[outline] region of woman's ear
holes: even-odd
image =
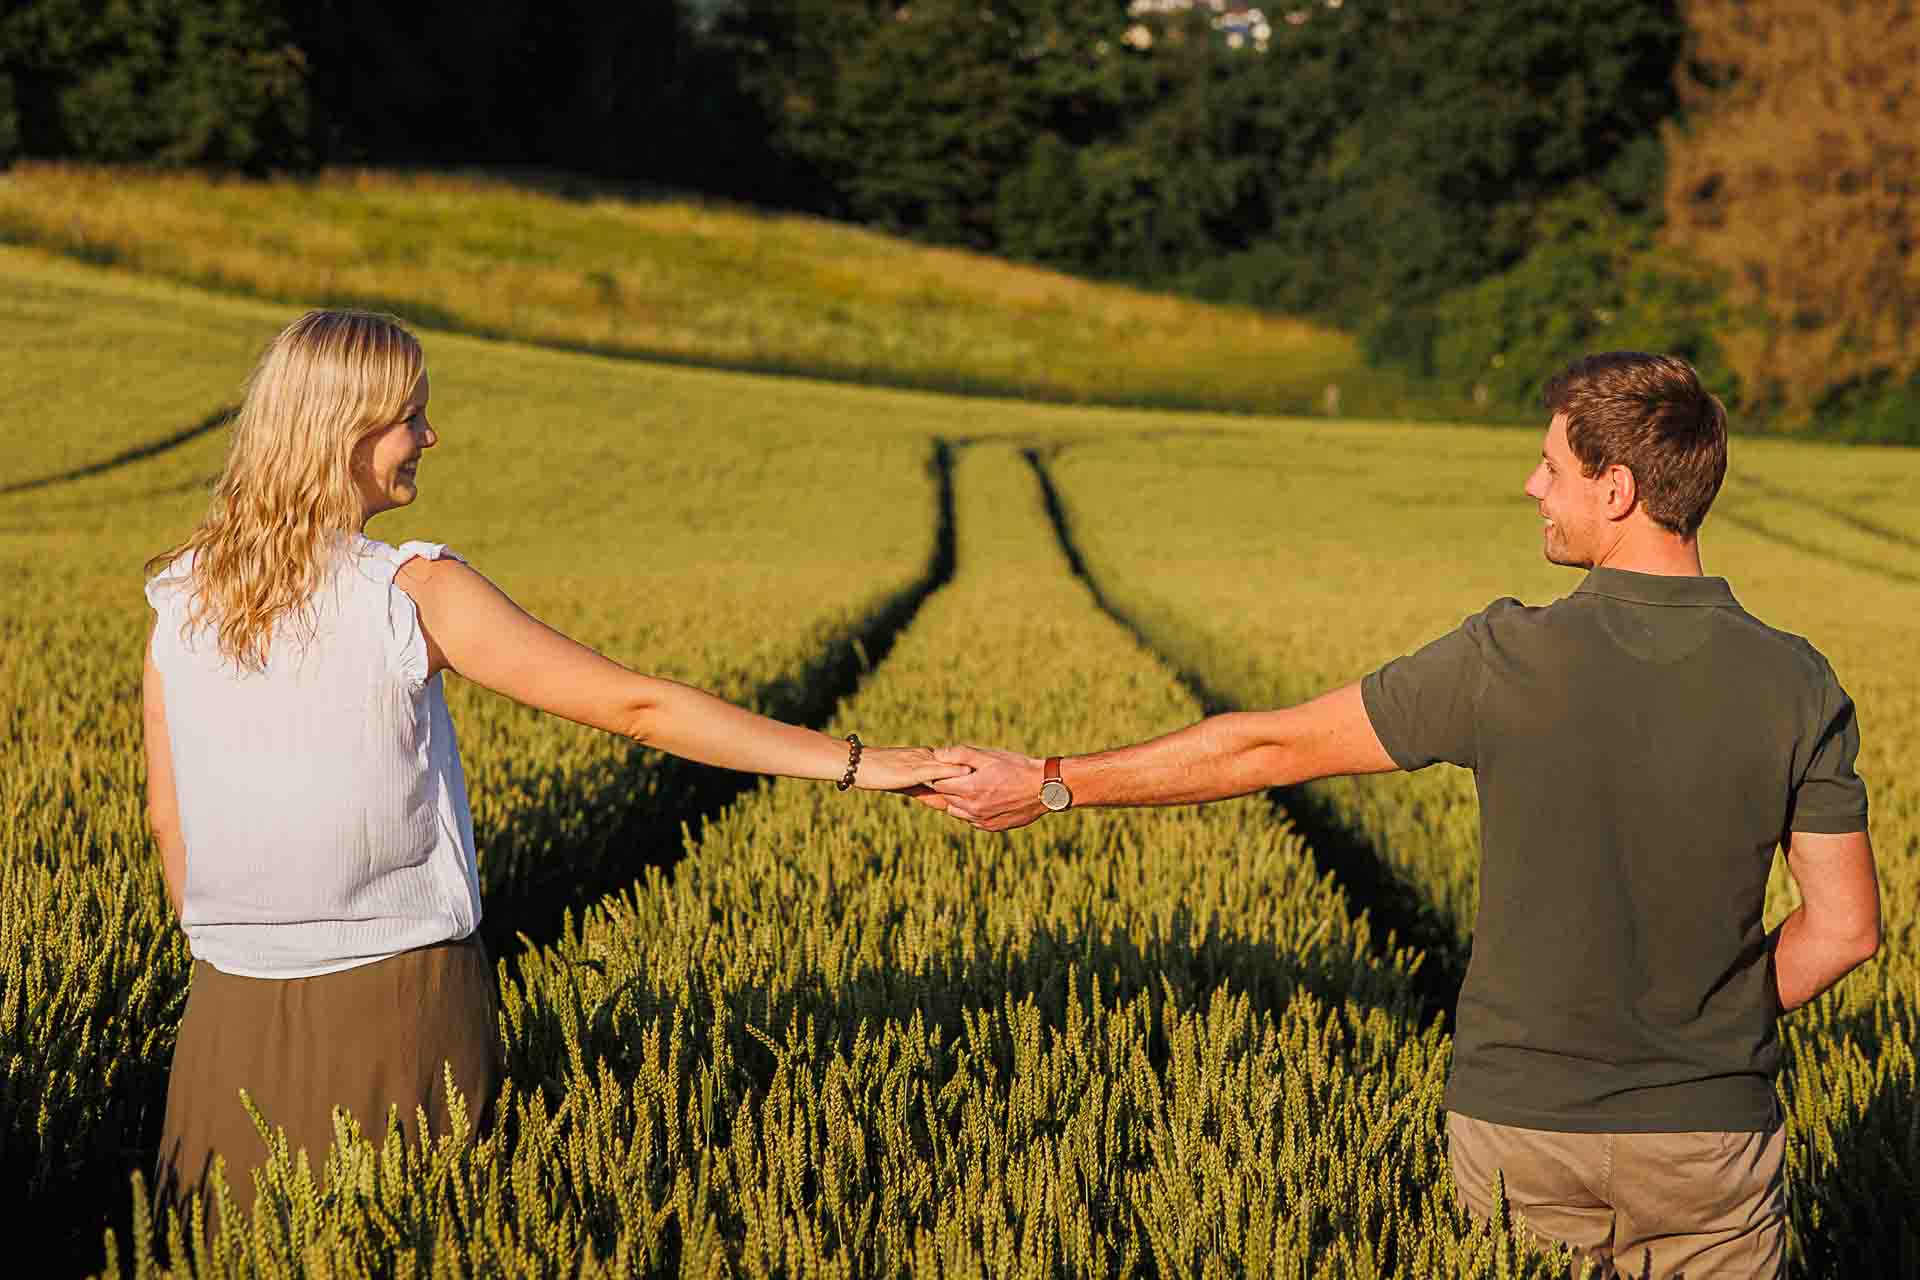
[[[350,474],[356,478],[363,476],[372,476],[372,456],[379,438],[379,432],[365,432],[350,444],[348,454],[348,465]]]
[[[377,440],[375,433],[362,436],[350,446],[347,459],[348,479],[363,506],[373,497],[376,486],[374,482],[372,456]]]

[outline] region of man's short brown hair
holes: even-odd
[[[1638,352],[1611,352],[1587,355],[1547,382],[1543,398],[1549,413],[1567,413],[1567,442],[1590,479],[1611,465],[1624,465],[1633,473],[1641,504],[1658,525],[1684,537],[1696,534],[1723,482],[1727,463],[1727,424],[1723,403],[1703,387],[1693,366],[1679,357]]]

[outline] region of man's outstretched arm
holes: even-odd
[[[1216,715],[1169,734],[1139,744],[1062,760],[1061,776],[1072,793],[1074,807],[1175,805],[1213,801],[1327,776],[1384,772],[1398,767],[1374,733],[1357,681],[1292,708]],[[1029,824],[1047,811],[1040,801],[1043,759],[1007,752],[953,746],[935,751],[937,760],[973,766],[974,773],[938,783],[926,802],[984,830],[1005,830]]]

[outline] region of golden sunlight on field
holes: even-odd
[[[470,781],[509,1072],[499,1129],[404,1153],[369,1116],[323,1169],[280,1160],[235,1197],[207,1275],[301,1268],[370,1275],[423,1240],[448,1241],[472,1270],[621,1275],[661,1267],[971,1275],[1235,1271],[1359,1278],[1390,1256],[1419,1276],[1564,1275],[1503,1222],[1474,1226],[1456,1205],[1441,1138],[1441,1088],[1453,1042],[1439,995],[1463,964],[1478,887],[1471,787],[1445,769],[1196,809],[1085,811],[997,840],[890,797],[724,778],[458,685],[451,699]],[[1272,706],[1357,675],[1506,593],[1542,601],[1572,584],[1541,561],[1521,481],[1539,444],[1533,432],[1298,421],[1022,404],[666,367],[423,330],[441,442],[422,458],[419,501],[370,532],[447,541],[536,613],[634,667],[694,682],[778,715],[880,742],[971,739],[1028,750],[1085,750],[1179,726],[1210,705]],[[29,371],[31,392],[0,410],[16,455],[0,489],[0,756],[0,941],[9,967],[0,1020],[7,1154],[38,1203],[76,1205],[70,1250],[97,1259],[102,1205],[133,1206],[180,1016],[189,966],[142,816],[140,563],[190,529],[222,454],[218,413],[290,306],[210,297],[13,248],[0,254],[0,335]],[[1887,907],[1885,954],[1784,1026],[1795,1255],[1838,1267],[1890,1232],[1866,1186],[1899,1184],[1920,1031],[1920,795],[1911,778],[1920,702],[1907,642],[1920,606],[1920,551],[1900,497],[1920,480],[1912,455],[1735,440],[1733,478],[1706,530],[1707,558],[1760,614],[1822,643],[1859,705]],[[972,280],[956,255],[924,258],[940,290],[1003,298],[1035,279]],[[674,209],[738,252],[756,226]],[[430,205],[438,187],[398,183],[374,197]],[[325,201],[330,186],[244,197]]]

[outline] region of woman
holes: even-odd
[[[205,518],[184,545],[149,562],[147,596],[157,613],[144,678],[149,813],[170,894],[196,960],[171,1074],[157,1186],[175,1197],[200,1187],[217,1152],[237,1189],[267,1153],[238,1097],[240,1089],[317,1164],[332,1144],[331,1107],[345,1105],[376,1139],[393,1105],[413,1139],[416,1108],[445,1116],[444,1069],[481,1114],[499,1086],[493,974],[474,933],[482,912],[464,778],[439,678],[448,669],[519,701],[693,760],[740,770],[904,792],[965,771],[918,749],[875,749],[767,719],[681,684],[636,674],[538,622],[441,544],[410,542],[396,548],[363,536],[367,519],[415,500],[421,456],[438,442],[428,416],[429,381],[418,341],[389,316],[314,310],[284,330],[258,360],[234,425],[230,455]]]

